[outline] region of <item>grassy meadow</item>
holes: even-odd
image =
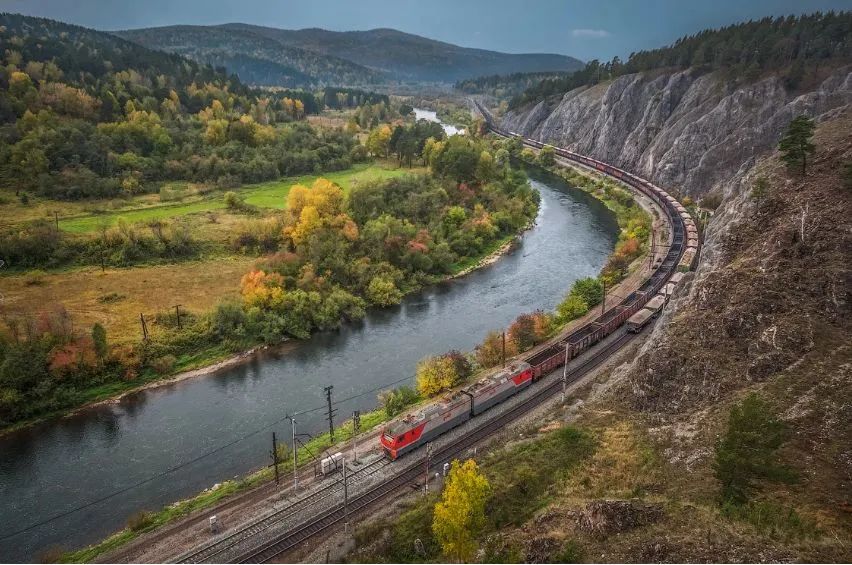
[[[59,229],[75,233],[91,232],[115,225],[120,217],[131,223],[170,219],[225,209],[222,189],[205,194],[201,193],[189,183],[166,183],[157,197],[146,196],[134,199],[125,206],[115,209],[104,208],[95,212],[87,212],[79,206],[60,214]],[[345,170],[319,175],[306,175],[244,186],[233,190],[243,197],[246,204],[267,209],[283,209],[286,205],[286,198],[291,187],[296,184],[311,185],[318,177],[324,177],[339,185],[344,191],[360,183],[386,179],[424,171],[423,168],[398,168],[389,163],[359,164]],[[41,217],[51,216],[52,212],[45,208]]]
[[[141,338],[139,314],[151,315],[171,309],[178,303],[186,311],[199,314],[209,310],[221,299],[238,293],[240,278],[251,269],[258,257],[236,253],[227,244],[233,232],[252,217],[225,209],[222,190],[206,192],[190,182],[165,183],[159,194],[149,194],[126,199],[63,203],[32,198],[26,206],[7,193],[0,202],[0,225],[14,225],[59,214],[59,229],[84,237],[116,224],[121,217],[129,223],[145,223],[156,219],[179,220],[189,226],[193,236],[205,244],[205,253],[198,259],[121,268],[108,268],[71,266],[46,272],[38,271],[0,273],[0,291],[3,314],[37,313],[52,305],[62,304],[72,316],[75,324],[88,327],[97,322],[105,327],[113,343],[135,342]],[[286,206],[286,197],[293,184],[310,184],[321,176],[338,184],[346,191],[357,184],[424,172],[424,168],[397,167],[391,161],[360,165],[344,170],[320,175],[306,175],[234,188],[249,205],[257,207],[259,217],[273,215]]]

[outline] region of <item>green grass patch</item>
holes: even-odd
[[[213,198],[190,203],[155,206],[133,210],[125,210],[117,212],[85,216],[60,220],[59,225],[62,230],[73,233],[82,233],[94,231],[115,225],[121,217],[130,223],[148,222],[154,220],[172,218],[191,214],[223,209],[225,205],[222,198],[212,199]]]
[[[816,539],[820,537],[821,532],[814,522],[799,514],[792,506],[788,506],[771,501],[750,501],[743,504],[726,503],[722,508],[722,514],[727,518],[747,523],[763,534],[778,538],[799,539]]]
[[[542,437],[493,454],[481,465],[492,486],[493,494],[488,504],[487,513],[492,528],[496,529],[510,524],[521,525],[549,501],[552,487],[556,486],[573,469],[593,455],[597,443],[589,433],[574,427],[565,427],[546,434]]]
[[[425,170],[421,168],[394,168],[382,163],[375,164],[359,164],[345,170],[316,175],[304,175],[244,186],[234,190],[243,197],[246,204],[260,208],[273,209],[282,209],[286,207],[286,198],[291,187],[295,184],[311,185],[318,177],[326,178],[339,185],[346,191],[356,184],[399,177],[408,174],[420,174]],[[224,209],[223,191],[217,191],[204,196],[201,200],[178,203],[165,203],[158,205],[149,205],[135,209],[127,208],[117,211],[60,219],[59,225],[62,230],[73,233],[86,233],[115,225],[121,217],[130,223],[145,222],[161,219],[166,219]]]

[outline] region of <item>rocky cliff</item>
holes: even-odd
[[[670,504],[659,526],[637,528],[632,537],[581,540],[595,551],[609,551],[626,560],[657,561],[751,560],[755,561],[848,560],[852,528],[852,404],[848,403],[852,390],[852,190],[843,175],[852,164],[852,77],[848,68],[834,73],[813,91],[791,95],[773,78],[733,89],[713,75],[694,76],[687,72],[653,77],[629,76],[506,115],[505,128],[596,156],[655,179],[659,184],[697,197],[714,192],[722,199],[707,227],[699,266],[689,274],[633,359],[615,370],[588,400],[580,419],[594,426],[611,426],[610,420],[633,422],[661,457],[653,466],[664,476],[648,478],[648,491]],[[730,519],[716,508],[718,486],[712,470],[714,447],[733,403],[752,391],[759,393],[792,431],[782,457],[799,478],[794,485],[762,485],[755,507],[762,510],[744,519]],[[788,172],[774,150],[783,129],[798,113],[817,117],[816,152],[805,177]],[[760,178],[766,194],[753,192]]]
[[[717,73],[700,74],[692,70],[652,75],[637,74],[623,76],[609,83],[577,89],[534,105],[509,111],[501,122],[505,129],[596,157],[633,171],[677,192],[694,196],[722,190],[732,177],[752,165],[756,157],[775,146],[782,132],[792,118],[800,114],[818,116],[852,102],[852,66],[833,71],[817,88],[803,93],[793,93],[786,90],[780,78],[772,77],[748,84],[734,84]]]

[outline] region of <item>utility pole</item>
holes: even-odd
[[[176,313],[176,317],[178,329],[182,329],[182,327],[180,315],[180,305],[176,305],[174,306]]]
[[[651,271],[653,264],[653,260],[655,256],[656,251],[655,234],[655,230],[652,225],[651,243],[651,247],[649,255],[649,263],[648,267]]]
[[[54,211],[55,223],[56,232],[58,233],[59,231],[58,215],[58,211]]]
[[[432,452],[433,447],[431,442],[426,444],[425,472],[424,479],[424,493],[428,495],[429,469],[431,460]]]
[[[565,356],[563,368],[562,381],[562,388],[561,401],[564,405],[565,402],[567,383],[567,371],[569,359],[569,349],[570,345],[566,341],[565,348]]]
[[[601,281],[603,293],[602,304],[601,315],[605,314],[606,310],[606,285],[604,280],[602,279]]]
[[[140,317],[142,330],[143,334],[143,340],[146,341],[149,339],[149,336],[146,323],[144,316],[144,314],[140,313]]]
[[[293,417],[289,416],[287,418],[291,421],[292,431],[292,440],[293,462],[293,471],[294,493],[298,488],[297,461],[297,455],[296,432],[296,421]]]
[[[360,428],[360,411],[356,410],[353,413],[353,447],[354,463],[357,464],[358,463],[357,440],[357,436],[359,432]]]
[[[506,359],[506,335],[504,330],[502,333],[502,367],[505,367]]]
[[[324,388],[327,400],[327,415],[329,426],[330,439],[333,444],[334,441],[334,436],[333,417],[336,413],[336,409],[332,409],[332,395],[333,385],[329,385]]]
[[[348,530],[348,494],[347,471],[346,461],[345,457],[342,459],[343,473],[344,501],[344,532],[346,533]]]
[[[280,485],[279,476],[279,465],[277,443],[276,438],[276,434],[273,430],[272,435],[272,453],[271,453],[273,461],[274,472],[276,485]]]

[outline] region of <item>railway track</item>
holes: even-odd
[[[240,543],[269,529],[288,517],[288,514],[297,509],[307,508],[323,501],[324,498],[334,494],[343,489],[340,479],[336,481],[291,502],[271,514],[245,524],[236,530],[210,544],[200,547],[179,557],[176,563],[203,563],[221,555]],[[371,476],[391,463],[383,457],[351,472],[350,480],[358,480]]]
[[[508,424],[553,397],[562,387],[562,379],[551,379],[519,403],[498,416],[480,424],[468,433],[437,449],[432,456],[433,469],[449,461],[486,438],[503,429]],[[284,535],[240,555],[236,561],[242,563],[265,563],[280,555],[292,550],[302,543],[340,523],[345,518],[343,504],[337,504],[285,533]],[[418,480],[424,473],[422,459],[413,462],[397,475],[350,499],[346,511],[349,515],[353,515],[384,499],[389,494]],[[613,339],[569,371],[569,380],[573,382],[592,371],[636,336],[623,331]]]
[[[345,509],[342,500],[295,526],[250,549],[240,551],[239,544],[281,523],[289,511],[315,504],[340,487],[339,481],[290,504],[268,516],[251,523],[226,537],[183,557],[180,562],[199,562],[225,556],[226,551],[234,550],[229,557],[238,562],[267,562],[294,549],[316,535],[329,530],[347,517],[365,510],[397,490],[418,480],[424,471],[422,457],[414,460],[408,454],[409,464],[391,477],[350,498]],[[561,356],[561,352],[572,337],[583,342],[580,352],[585,350],[587,355],[574,359],[568,373],[571,383],[584,376],[607,360],[610,356],[630,342],[635,335],[626,332],[620,319],[610,319],[618,315],[619,310],[614,309],[605,313],[594,323],[583,328],[589,336],[580,330],[534,355],[540,357],[542,373],[548,375],[538,380],[537,386],[518,402],[493,418],[480,422],[468,432],[439,447],[432,456],[431,463],[435,467],[453,459],[482,440],[503,429],[508,424],[547,401],[562,389],[562,379],[553,378],[552,369],[556,367],[547,360]],[[660,201],[666,193],[633,175],[599,162],[594,162],[600,171],[625,182],[650,197],[647,190],[635,186],[639,181],[657,191],[658,201],[664,209],[673,231],[673,237],[669,253],[661,267],[646,282],[653,294],[670,277],[675,263],[683,256],[685,226],[670,204]],[[488,119],[490,129],[505,138],[509,134],[493,127]],[[590,159],[567,151],[570,160]],[[595,333],[611,321],[605,332],[603,340]],[[524,140],[525,144],[541,148],[541,143]],[[588,339],[597,344],[591,350],[584,342]],[[484,116],[490,118],[477,103]]]

